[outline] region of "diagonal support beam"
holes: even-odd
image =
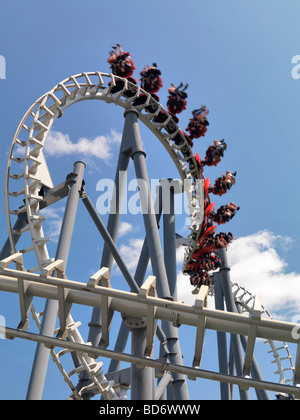
[[[103,238],[107,247],[108,247],[110,251],[112,256],[120,269],[131,290],[138,291],[139,289],[135,280],[131,274],[123,260],[113,239],[105,226],[93,204],[89,197],[87,195],[85,191],[82,191],[81,196],[83,202],[90,215],[96,226],[99,232]]]

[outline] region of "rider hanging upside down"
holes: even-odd
[[[233,173],[227,170],[226,175],[222,175],[221,177],[216,179],[215,182],[214,186],[209,188],[209,192],[211,192],[216,195],[220,195],[220,196],[224,194],[234,185],[236,181],[235,177],[237,172]]]
[[[217,211],[217,213],[213,212],[211,213],[212,219],[212,220],[218,224],[224,223],[229,221],[233,218],[236,213],[236,212],[241,208],[237,206],[232,202],[228,205],[227,203],[225,206],[221,206]]]
[[[186,97],[187,99],[187,93],[184,91],[187,89],[188,85],[187,83],[182,89],[183,85],[182,81],[178,87],[177,86],[176,88],[174,84],[170,84],[172,85],[172,87],[168,89],[169,94],[167,104],[168,112],[175,115],[180,113],[184,110],[186,109],[187,102]]]
[[[189,120],[190,122],[187,127],[186,130],[190,133],[190,137],[193,139],[194,138],[198,138],[205,135],[209,123],[206,117],[208,115],[209,111],[203,104],[200,109],[195,110],[192,112],[193,116],[193,118]]]
[[[121,45],[117,43],[117,46],[112,47],[113,49],[114,50],[110,51],[110,56],[107,61],[110,65],[112,72],[114,75],[126,78],[130,77],[135,69],[135,67],[129,52],[124,52]]]
[[[210,145],[206,152],[205,160],[201,162],[202,167],[206,165],[208,166],[212,166],[212,165],[216,166],[220,161],[224,154],[224,152],[227,148],[227,145],[224,140],[219,141],[217,140],[214,141],[214,145]]]
[[[227,233],[225,233],[221,232],[217,234],[216,233],[215,238],[217,242],[218,248],[221,248],[226,247],[231,243],[234,238],[231,232]]]
[[[162,80],[160,76],[161,75],[161,71],[157,68],[157,64],[153,62],[152,67],[148,65],[144,67],[143,71],[140,72],[141,78],[141,86],[146,92],[151,93],[156,93],[163,86],[162,84]]]

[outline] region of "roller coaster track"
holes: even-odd
[[[43,150],[47,136],[55,120],[61,117],[64,111],[72,105],[85,100],[100,100],[120,106],[126,110],[134,110],[138,113],[138,117],[154,134],[160,141],[171,157],[179,173],[182,180],[189,180],[188,197],[188,203],[191,219],[190,249],[195,249],[196,243],[195,238],[199,236],[203,212],[201,186],[197,181],[200,177],[195,158],[189,143],[169,113],[148,93],[139,86],[112,74],[96,72],[85,72],[67,78],[58,84],[51,90],[39,98],[25,113],[15,133],[10,149],[6,171],[5,188],[5,208],[10,246],[12,255],[22,255],[22,270],[44,274],[60,268],[61,262],[50,257],[47,245],[49,238],[45,237],[43,227],[46,218],[41,214],[42,190],[52,189],[54,185],[46,162]],[[79,370],[67,374],[61,365],[60,357],[67,353],[63,351],[57,354],[52,350],[52,357],[72,391],[76,399],[81,399],[85,389],[79,394],[71,382],[70,376],[84,369],[88,372],[95,392],[99,392],[109,399],[115,399],[116,395],[113,391],[112,384],[107,385],[100,366],[82,355],[79,357],[81,362]],[[76,323],[69,321],[67,327],[69,339],[82,342]],[[27,220],[19,230],[13,227],[17,219],[21,216]],[[16,238],[22,237],[23,249],[16,250]],[[132,105],[141,95],[146,99],[142,105]],[[31,311],[38,326],[40,327],[39,318],[31,304]],[[120,82],[124,83],[122,89],[116,89],[116,85]],[[155,117],[159,115],[164,117],[159,120],[164,122],[155,122]]]
[[[290,373],[294,374],[294,369],[295,369],[290,351],[287,342],[275,342],[272,340],[267,340],[263,342],[271,347],[268,352],[272,357],[273,359],[271,363],[277,365],[277,370],[273,373],[280,376],[278,382],[282,384],[287,384],[293,382],[293,376],[289,378],[286,378],[286,373]],[[234,299],[241,304],[242,313],[247,314],[251,314],[253,310],[255,298],[255,295],[236,283],[232,283],[232,287]],[[273,319],[273,318],[267,309],[262,305],[262,315],[269,319]],[[210,295],[213,296],[214,294],[214,288],[210,286]]]
[[[20,253],[29,257],[23,269],[29,272],[48,273],[59,267],[60,262],[50,256],[47,245],[49,238],[45,237],[43,226],[46,219],[41,213],[40,203],[43,199],[42,189],[50,189],[54,187],[43,151],[48,134],[55,120],[61,117],[66,109],[76,103],[87,100],[99,100],[119,106],[126,110],[135,110],[139,119],[157,138],[169,154],[175,165],[182,180],[189,180],[188,203],[191,219],[187,250],[184,260],[183,270],[197,246],[203,219],[203,185],[199,180],[203,179],[190,145],[183,133],[167,111],[152,96],[137,85],[112,74],[97,72],[84,72],[65,79],[37,100],[24,115],[15,133],[9,152],[5,182],[5,208],[10,246],[12,256]],[[293,380],[285,378],[285,371],[294,371],[292,359],[286,342],[277,347],[272,340],[268,340],[277,370],[280,383],[286,383]],[[109,398],[115,398],[111,383],[107,388],[102,388],[101,381],[106,383],[99,365],[95,366],[91,361],[81,360],[81,369],[84,365],[94,379],[94,386],[102,393],[108,392]],[[254,296],[239,285],[233,284],[234,295],[241,303],[244,312],[251,313]],[[77,398],[81,398],[72,385],[59,360],[65,352],[57,355],[52,351],[52,357]],[[70,339],[82,341],[78,335],[77,324],[70,322],[69,327]],[[14,229],[15,220],[22,215],[27,218],[27,224],[20,229]],[[23,242],[28,244],[18,251],[15,242],[16,236],[22,237]],[[146,98],[143,104],[135,105],[135,101],[142,95]],[[165,116],[158,123],[156,118],[159,114]],[[267,317],[272,318],[268,311],[264,307],[264,313]],[[33,315],[38,325],[38,317],[32,308]],[[287,361],[288,366],[283,368],[282,361]],[[121,80],[123,87],[115,89]]]

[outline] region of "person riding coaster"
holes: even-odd
[[[227,233],[220,232],[216,234],[212,233],[206,236],[205,240],[199,242],[198,246],[191,256],[191,262],[187,265],[187,269],[192,262],[197,263],[203,259],[205,255],[213,253],[219,249],[226,247],[235,239],[231,232]]]
[[[112,47],[113,49],[114,50],[110,51],[110,55],[107,61],[110,65],[113,74],[117,76],[126,78],[131,77],[135,69],[135,67],[130,54],[129,52],[124,52],[122,46],[118,43],[117,46]]]
[[[232,185],[234,185],[236,181],[235,177],[237,172],[233,173],[227,170],[226,175],[223,175],[215,180],[215,183],[213,187],[209,187],[209,192],[214,193],[212,194],[217,195],[221,196],[231,189]]]
[[[228,206],[228,204],[224,205],[219,208],[218,209],[216,213],[215,212],[211,212],[210,216],[212,221],[218,224],[222,224],[227,222],[231,220],[239,209],[241,209],[235,203],[231,202]]]
[[[155,93],[163,86],[161,76],[160,78],[161,71],[157,69],[156,63],[153,63],[151,67],[148,65],[144,67],[143,71],[140,72],[141,78],[140,77],[141,85],[140,83],[142,89],[151,95],[154,100],[159,104],[159,98]],[[148,96],[142,93],[133,102],[133,106],[141,106],[146,104]],[[157,111],[158,105],[154,101],[150,100],[150,104],[145,107],[146,112],[153,113]],[[155,118],[155,122],[161,123],[165,121],[167,117],[163,112],[159,112]]]
[[[140,73],[141,79],[140,77],[141,85],[142,89],[149,93],[155,93],[159,91],[159,90],[163,85],[162,83],[161,72],[157,67],[157,63],[153,63],[151,68],[149,65],[145,66],[143,70]]]
[[[217,256],[212,253],[206,253],[201,255],[201,258],[197,261],[194,260],[189,263],[186,267],[187,272],[190,270],[204,270],[208,272],[210,271],[214,271],[221,267],[221,261]]]
[[[207,130],[207,126],[209,126],[209,123],[206,117],[208,115],[209,111],[206,107],[207,106],[202,105],[199,109],[192,111],[193,118],[191,118],[189,123],[186,129],[190,134],[191,139],[196,138],[196,139],[202,136],[204,136]]]
[[[187,99],[187,93],[185,92],[186,88],[187,90],[188,84],[185,84],[184,88],[182,89],[183,85],[182,81],[178,87],[177,87],[172,83],[171,85],[172,87],[168,89],[169,94],[168,98],[167,105],[168,112],[175,115],[180,113],[184,110],[186,109],[187,102],[186,97]]]
[[[202,285],[206,285],[210,286],[212,284],[212,280],[211,278],[205,270],[191,270],[189,274],[190,276],[190,281],[191,285],[198,287],[199,287]]]
[[[227,144],[225,143],[224,139],[220,140],[214,140],[214,145],[210,145],[207,150],[206,153],[205,160],[201,162],[201,166],[216,166],[220,161],[222,156],[223,157],[224,156],[224,152],[227,148]]]

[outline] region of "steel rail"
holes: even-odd
[[[33,296],[44,297],[52,299],[59,299],[58,288],[65,288],[66,292],[66,301],[73,303],[95,307],[101,307],[102,303],[101,296],[111,297],[111,309],[118,312],[126,314],[133,317],[143,318],[147,317],[147,306],[150,305],[156,307],[156,311],[155,318],[173,322],[176,326],[183,325],[197,326],[199,317],[203,316],[207,318],[206,328],[210,329],[248,336],[249,332],[249,326],[253,325],[253,321],[250,317],[246,315],[228,312],[204,307],[202,309],[194,305],[189,305],[184,303],[168,301],[160,298],[149,296],[145,297],[136,293],[118,290],[99,286],[89,289],[86,283],[83,283],[51,277],[42,277],[37,274],[5,269],[1,271],[0,280],[0,290],[19,293],[18,286],[18,277],[31,282],[28,287],[26,292],[28,296]],[[299,339],[293,337],[293,330],[299,326],[294,323],[280,321],[269,319],[262,319],[257,322],[257,330],[256,337],[294,343],[299,343]]]
[[[145,357],[137,356],[133,356],[129,354],[102,349],[85,344],[81,344],[56,338],[48,337],[42,335],[9,328],[0,327],[0,334],[5,334],[7,338],[11,339],[16,338],[25,339],[31,341],[35,341],[43,344],[51,349],[58,347],[67,349],[81,353],[88,354],[91,358],[105,357],[103,358],[116,359],[133,364],[142,365],[163,371],[167,371],[186,375],[191,379],[201,378],[221,382],[225,382],[247,388],[265,389],[279,393],[286,393],[300,397],[300,390],[298,387],[285,385],[266,381],[260,381],[249,378],[228,375],[206,370],[166,363]]]

